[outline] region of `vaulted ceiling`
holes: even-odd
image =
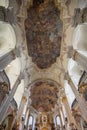
[[[63,21],[61,15],[62,13],[60,7],[58,9],[58,7],[55,2],[56,1],[50,0],[34,0],[32,6],[27,9],[27,17],[25,21],[25,29],[27,45],[29,60],[30,67],[29,69],[30,79],[29,83],[31,84],[35,81],[37,81],[37,83],[33,84],[30,90],[30,94],[31,104],[37,111],[42,112],[40,111],[45,112],[52,111],[52,109],[55,109],[55,104],[57,104],[58,98],[58,93],[64,81],[64,77],[65,69],[64,71],[65,64],[65,62],[63,67],[63,64],[64,60],[62,60],[63,58],[63,53],[61,53],[62,49],[66,49],[64,48],[63,47],[63,37],[64,39],[63,30]],[[61,83],[60,84],[55,86],[55,81],[57,84]],[[48,79],[50,79],[50,82],[48,82]],[[53,84],[53,86],[50,85]],[[41,81],[39,80],[42,79]]]
[[[41,70],[43,75],[47,71],[53,66],[51,65],[56,64],[57,60],[60,56],[61,46],[62,39],[63,23],[60,17],[60,11],[55,5],[54,1],[50,0],[34,0],[33,3],[32,7],[30,7],[27,11],[27,17],[25,21],[25,28],[27,44],[28,52],[29,57],[31,57],[32,63],[35,64],[39,72]],[[41,79],[37,78],[41,81],[39,81],[37,79],[37,83],[36,83],[31,87],[30,92],[31,105],[38,111],[41,112],[48,112],[55,108],[55,104],[57,104],[58,96],[58,92],[61,85],[55,85],[55,81],[53,77],[52,82],[49,76],[47,77],[45,77],[45,81],[44,82],[43,78],[40,76],[40,78]],[[34,68],[31,72],[31,73],[35,70],[35,66]],[[38,76],[35,76],[36,79],[37,77]],[[37,71],[35,74],[38,73]],[[32,76],[34,77],[34,74]],[[50,79],[50,81],[47,80]],[[52,76],[52,73],[51,74]]]
[[[17,58],[8,65],[5,70],[10,82],[11,90],[17,78],[20,73],[20,71],[23,72],[23,77],[24,79],[19,86],[14,97],[19,106],[24,89],[27,90],[26,95],[30,100],[29,104],[39,112],[52,112],[58,110],[58,100],[61,96],[60,95],[65,85],[66,89],[68,90],[68,94],[65,95],[70,95],[71,99],[73,97],[69,88],[69,85],[65,84],[65,73],[67,70],[75,83],[78,86],[79,79],[84,69],[78,67],[78,65],[74,64],[72,59],[69,59],[68,50],[69,46],[73,46],[74,49],[82,51],[86,50],[86,35],[85,31],[78,26],[76,33],[74,33],[74,40],[72,43],[73,32],[78,23],[84,22],[87,18],[86,17],[87,8],[83,9],[87,4],[86,3],[82,4],[82,0],[76,0],[74,1],[68,0],[16,0],[9,0],[10,2],[6,4],[5,8],[1,7],[1,12],[6,13],[8,4],[10,3],[9,10],[16,9],[14,17],[12,14],[10,20],[2,16],[2,20],[6,20],[10,22],[10,24],[6,23],[0,22],[1,28],[0,32],[1,40],[1,50],[0,54],[4,54],[11,50],[12,50],[16,47],[19,51],[18,56],[21,58]],[[5,84],[1,84],[2,91],[8,92],[8,86]],[[0,3],[2,7],[3,0],[1,0]],[[74,16],[75,7],[77,9]],[[80,33],[77,32],[80,28]],[[68,59],[70,62],[68,64]],[[21,60],[21,65],[19,64]],[[73,103],[71,102],[70,106]],[[10,33],[10,38],[9,36]],[[19,100],[20,97],[20,102]],[[8,17],[9,18],[9,14]]]
[[[53,2],[54,1],[44,0],[36,0],[33,5],[34,6],[30,8],[27,13],[28,13],[27,20],[26,18],[25,24],[26,36],[27,40],[28,52],[29,56],[33,57],[32,58],[32,60],[39,68],[44,69],[49,67],[54,63],[56,62],[57,57],[61,56],[60,55],[60,51],[62,35],[62,22],[60,18],[60,13],[59,9],[56,8]]]
[[[58,84],[55,82],[51,80],[42,80],[44,79],[37,81],[33,84],[31,85],[30,94],[30,98],[32,102],[31,105],[39,112],[48,112],[52,111],[53,107],[54,109],[56,104],[57,104],[58,96],[58,90],[59,92],[58,88]]]
[[[57,91],[55,95],[59,94],[58,93],[64,86],[65,79],[64,78],[66,70],[67,72],[68,57],[67,59],[68,46],[71,46],[72,37],[74,29],[72,25],[72,20],[74,12],[74,5],[77,6],[76,3],[68,0],[63,1],[57,0],[30,0],[28,1],[29,5],[25,1],[23,6],[22,4],[20,11],[21,10],[18,17],[19,26],[21,26],[22,31],[24,28],[24,31],[22,35],[24,40],[22,45],[21,44],[18,46],[22,46],[22,53],[22,57],[24,60],[23,64],[25,64],[24,69],[26,81],[26,85],[29,89],[32,83],[41,79],[42,84],[38,86],[38,85],[35,84],[36,87],[31,86],[30,97],[29,97],[31,100],[31,104],[36,110],[41,111],[48,111],[53,110],[49,108],[50,105],[51,108],[55,108],[55,104],[57,103],[55,96],[54,95],[54,99],[49,100],[52,96],[46,95],[46,100],[44,94],[40,95],[37,95],[37,93],[41,92],[42,94],[44,90],[49,91],[50,91],[50,89],[49,85],[46,85],[47,80],[50,79],[50,81],[56,82],[61,85],[57,85]],[[49,102],[53,102],[54,106]],[[21,22],[23,19],[24,24]],[[22,17],[20,21],[20,16]],[[26,41],[25,39],[24,35],[25,37],[26,35]],[[55,102],[50,100],[55,100]],[[46,101],[46,104],[43,102]],[[18,30],[17,33],[19,35]],[[44,81],[45,79],[45,83],[43,83]],[[44,107],[47,106],[48,106],[48,107]]]

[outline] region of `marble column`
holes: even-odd
[[[24,126],[25,124],[26,128],[27,129],[28,129],[28,125],[30,113],[29,114],[29,109],[28,107],[26,114]]]
[[[72,130],[72,126],[70,125],[74,125],[76,128],[76,124],[73,116],[72,115],[69,105],[67,99],[66,95],[63,95],[62,100],[62,104],[63,102],[67,115],[68,121],[70,129]],[[79,130],[79,129],[78,128],[78,130]]]
[[[24,107],[27,101],[27,99],[25,95],[23,95],[21,101],[19,109],[17,114],[17,118],[16,121],[19,122],[19,127],[18,125],[19,129],[19,130],[22,129],[20,130],[24,129],[24,120],[22,118]]]
[[[59,112],[60,124],[62,130],[63,128],[63,121],[61,113],[61,108],[59,108]]]
[[[60,117],[62,121],[62,126],[65,125],[65,119],[62,107],[61,98],[59,98],[58,102],[59,110],[59,114],[62,116]],[[64,121],[64,125],[63,123]],[[63,118],[63,119],[62,120],[62,118]],[[62,127],[62,129],[63,129],[63,128]]]
[[[64,113],[62,105],[61,106],[60,110],[61,108],[61,110],[64,121],[65,129],[67,129],[67,126],[66,125]]]
[[[87,122],[87,104],[80,95],[73,82],[69,75],[70,74],[67,74],[66,79],[67,79],[69,84],[71,87],[71,88],[75,95],[77,101],[82,114],[81,114],[85,121]]]
[[[10,104],[10,103],[12,100],[17,89],[17,88],[21,81],[20,78],[20,74],[16,81],[10,93],[8,94],[6,99],[2,105],[0,109],[0,124],[1,124],[5,117],[5,115]]]
[[[27,126],[27,130],[28,130],[29,121],[30,115],[30,109],[28,115]]]
[[[36,119],[34,115],[33,120],[32,130],[34,130],[35,129],[35,125]]]

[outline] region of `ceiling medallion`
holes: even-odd
[[[54,107],[55,109],[55,103],[56,105],[58,98],[58,94],[57,96],[58,92],[58,86],[56,85],[55,84],[53,81],[47,80],[45,81],[38,81],[31,86],[30,93],[30,97],[29,98],[31,99],[32,103],[31,104],[37,111],[42,112],[46,112],[51,111]]]
[[[62,22],[60,18],[60,11],[57,9],[52,1],[48,2],[45,2],[49,0],[35,0],[37,1],[35,5],[36,6],[31,7],[28,11],[28,15],[26,20],[25,21],[25,25],[26,35],[28,51],[29,56],[33,57],[32,58],[32,61],[41,69],[45,69],[51,67],[52,64],[56,62],[56,58],[60,56],[61,39],[62,37]]]

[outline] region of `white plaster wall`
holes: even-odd
[[[9,0],[0,0],[0,6],[2,6],[6,8],[8,8],[9,4]]]
[[[70,108],[71,108],[71,106],[75,98],[75,96],[70,86],[67,82],[66,80],[65,82],[65,86],[64,84],[65,90],[65,91],[67,98]]]
[[[83,68],[82,70],[81,66],[78,65],[77,62],[72,59],[70,59],[68,63],[68,71],[70,76],[74,83],[77,88],[78,88],[78,84],[81,76],[83,72]]]
[[[17,58],[11,62],[5,69],[5,71],[10,81],[11,86],[11,90],[13,86],[17,79],[20,74],[21,68],[21,66],[19,58]]]
[[[15,33],[11,25],[7,23],[3,22],[0,21],[0,56],[1,56],[5,54],[15,48],[16,42],[16,38]]]
[[[87,7],[87,0],[77,0],[78,8],[82,8],[80,9]]]
[[[18,106],[18,108],[19,108],[21,101],[24,90],[24,80],[21,80],[21,82],[18,87],[14,96],[14,98]]]
[[[81,24],[77,26],[73,34],[73,40],[72,38],[73,48],[79,51],[87,51],[87,23],[83,23],[85,24]]]

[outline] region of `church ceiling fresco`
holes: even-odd
[[[60,11],[57,9],[52,1],[49,2],[49,0],[36,0],[36,2],[34,2],[33,7],[31,7],[28,11],[28,15],[26,20],[25,21],[25,26],[27,42],[28,52],[29,56],[33,57],[32,58],[32,61],[41,69],[43,69],[51,67],[52,64],[56,62],[56,58],[60,56],[61,39],[62,37],[62,22],[60,18]]]
[[[57,93],[58,95],[58,89],[56,85],[55,87],[55,84],[51,81],[39,81],[32,85],[31,87],[30,92],[30,98],[32,102],[31,104],[37,111],[41,111],[46,112],[53,110],[51,109],[54,108],[56,103],[57,103],[58,97]]]

